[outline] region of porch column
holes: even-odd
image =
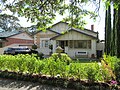
[[[53,47],[53,53],[57,52],[56,51],[56,40],[54,40],[52,41]]]
[[[96,40],[92,40],[92,48],[91,46],[92,51],[91,54],[94,54],[96,57]]]

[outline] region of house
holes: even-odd
[[[34,42],[38,47],[38,52],[41,52],[45,54],[45,55],[49,55],[51,51],[49,48],[50,45],[54,46],[53,47],[52,51],[53,53],[57,51],[56,50],[57,46],[60,46],[63,50],[63,52],[68,54],[69,56],[74,58],[77,57],[85,57],[87,58],[92,57],[96,57],[97,44],[98,36],[98,32],[96,32],[92,30],[85,29],[83,30],[75,28],[71,28],[68,24],[68,23],[63,22],[59,22],[55,24],[49,28],[44,32],[45,31],[39,31],[34,34]],[[93,26],[92,27],[93,29]]]
[[[30,47],[34,44],[34,40],[33,37],[30,36],[27,32],[23,31],[10,31],[12,32],[6,31],[8,32],[0,32],[0,54],[2,54],[4,50],[8,47],[12,47],[16,46],[14,47],[19,46],[26,46]]]

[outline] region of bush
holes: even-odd
[[[49,57],[55,61],[59,60],[59,58],[62,62],[66,62],[67,64],[68,66],[70,62],[71,64],[72,60],[67,54],[63,53],[59,54],[60,53],[53,53],[51,57]]]
[[[119,83],[120,81],[120,61],[119,61],[117,62],[116,62],[114,70],[114,72],[116,76],[116,79]]]
[[[104,68],[104,70],[102,70],[104,74],[104,77],[105,77],[104,79],[106,78],[107,79],[108,78],[109,81],[111,78],[114,78],[115,79],[116,78],[117,80],[120,81],[119,77],[120,78],[120,73],[119,73],[119,70],[120,70],[120,59],[115,56],[110,56],[110,55],[107,56],[107,55],[105,55],[103,56],[104,57],[103,60],[101,60],[102,65],[103,64],[103,68]],[[107,69],[105,70],[105,69]],[[106,77],[107,77],[107,78]]]
[[[37,45],[33,44],[35,45],[32,45],[32,49],[35,49],[33,50],[37,49]]]
[[[104,61],[101,61],[101,63],[99,66],[98,63],[88,63],[72,62],[71,58],[66,54],[61,53],[61,54],[56,53],[52,54],[52,56],[48,58],[41,60],[40,59],[43,58],[43,53],[39,53],[39,55],[37,57],[39,56],[39,59],[38,59],[36,58],[36,54],[28,55],[30,54],[20,54],[12,56],[13,55],[0,55],[0,69],[3,70],[14,71],[19,72],[33,74],[31,73],[40,74],[50,75],[54,77],[57,76],[65,78],[72,78],[70,77],[77,79],[88,79],[88,80],[93,82],[94,81],[104,81],[111,80],[111,77],[112,75],[110,71],[111,69],[114,70],[116,77],[117,81],[119,81],[120,83],[120,59],[117,59],[114,57],[108,58],[106,57],[105,59],[108,63],[107,68]],[[115,68],[108,68],[108,64],[109,65]],[[114,62],[110,61],[110,60],[114,59]],[[112,62],[111,64],[109,63]],[[116,60],[116,63],[115,61]]]
[[[85,73],[86,73],[84,69],[86,67],[81,65],[83,64],[77,63],[70,63],[69,68],[69,72],[68,70],[69,77],[74,77],[79,79],[83,79],[85,77]]]
[[[41,52],[37,54],[37,59],[43,59],[44,58],[44,54]]]

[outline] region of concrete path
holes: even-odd
[[[40,85],[39,83],[35,83],[23,81],[17,81],[8,79],[4,79],[0,78],[0,90],[73,90],[71,89],[63,89],[59,87],[54,87],[46,85]]]

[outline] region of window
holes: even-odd
[[[77,48],[87,48],[87,41],[83,40],[75,40],[74,43],[74,47]]]
[[[48,47],[49,45],[49,41],[47,40],[45,40],[45,47]]]
[[[49,47],[49,40],[42,40],[42,47]]]
[[[91,49],[91,40],[76,40],[72,41],[73,40],[69,41],[69,47],[71,48],[75,47],[73,48],[76,48],[89,49]]]

